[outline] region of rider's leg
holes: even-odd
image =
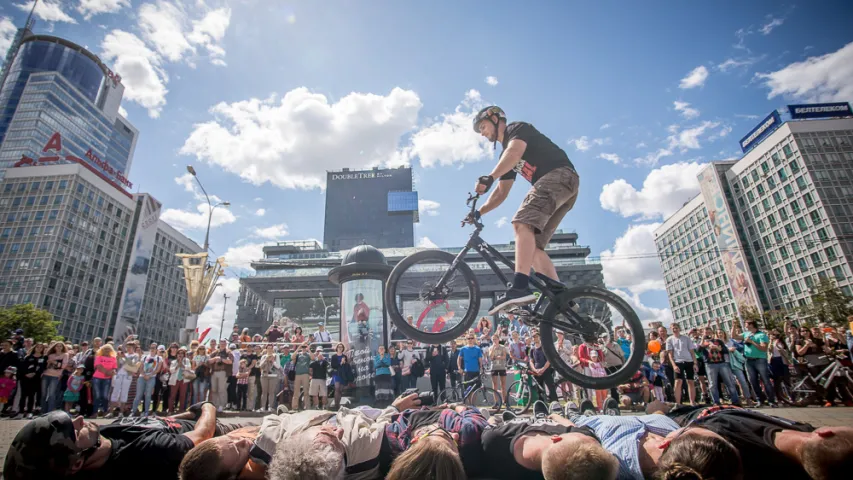
[[[557,272],[553,263],[550,258],[544,250],[537,248],[533,260],[533,268],[538,272],[556,281],[559,281]]]
[[[514,221],[513,225],[515,232],[516,247],[515,256],[515,271],[517,275],[520,274],[525,276],[529,275],[530,270],[533,265],[536,252],[536,241],[533,227],[529,225]]]

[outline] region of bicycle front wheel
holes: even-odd
[[[385,291],[385,304],[389,316],[399,330],[409,338],[425,344],[436,344],[448,342],[462,336],[473,324],[479,312],[480,294],[476,276],[464,261],[455,262],[456,257],[450,253],[438,250],[425,250],[407,256],[394,267],[387,281]],[[411,324],[406,318],[411,317]]]
[[[570,299],[574,300],[573,313],[563,312],[556,302],[549,303],[540,322],[540,330],[542,346],[546,357],[550,363],[565,379],[578,386],[599,390],[613,388],[628,381],[639,369],[646,349],[645,334],[640,320],[630,305],[615,293],[599,287],[589,286],[572,288],[560,295],[560,299]],[[617,354],[621,353],[621,347],[615,343],[608,346],[604,344],[603,335],[610,335],[614,328],[623,326],[627,330],[626,338],[630,338],[630,355],[623,359],[622,365],[608,370],[600,377],[590,370],[576,369],[570,364],[571,358],[557,350],[557,344],[561,335],[563,346],[568,341],[572,346],[586,343],[588,350],[596,350],[603,353],[615,349]]]
[[[481,409],[486,408],[492,409],[496,411],[500,410],[502,406],[502,402],[500,394],[495,390],[489,387],[480,387],[469,395],[465,402],[466,405],[470,405]]]
[[[446,388],[441,392],[436,400],[436,405],[455,403],[460,402],[461,398],[461,395],[458,389],[453,387],[449,388]]]
[[[506,409],[509,410],[518,415],[526,414],[532,404],[531,397],[531,391],[525,380],[519,380],[512,383],[508,389],[506,401]]]

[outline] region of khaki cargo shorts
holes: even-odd
[[[561,167],[546,174],[532,186],[512,220],[513,223],[520,223],[531,226],[534,230],[536,247],[541,250],[545,248],[567,212],[574,206],[579,190],[579,177],[575,170],[569,167]]]

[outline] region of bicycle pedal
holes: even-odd
[[[529,307],[525,306],[514,306],[503,311],[506,312],[504,313],[515,315],[519,317],[527,317],[527,318],[535,316],[535,314]]]

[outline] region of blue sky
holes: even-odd
[[[230,211],[216,210],[210,246],[233,265],[226,288],[236,292],[238,272],[271,240],[322,239],[324,170],[412,163],[423,207],[416,242],[458,247],[469,233],[458,227],[467,193],[478,176],[488,172],[496,158],[491,146],[470,131],[470,113],[485,104],[501,104],[511,119],[529,121],[566,150],[581,175],[580,198],[561,226],[579,232],[579,240],[604,260],[606,282],[631,301],[645,320],[670,318],[651,233],[657,224],[699,191],[694,176],[705,162],[738,157],[738,140],[762,117],[792,101],[852,100],[853,94],[853,9],[848,1],[799,2],[470,2],[190,0],[175,2],[131,0],[48,0],[37,11],[37,32],[59,35],[88,47],[125,78],[124,110],[141,133],[129,179],[164,203],[166,219],[201,242],[207,217],[184,167],[193,163],[208,192],[232,203]],[[485,238],[496,243],[512,239],[510,219],[528,187],[520,180],[503,206],[489,215]],[[23,0],[12,0],[0,6],[0,48],[24,19]]]

